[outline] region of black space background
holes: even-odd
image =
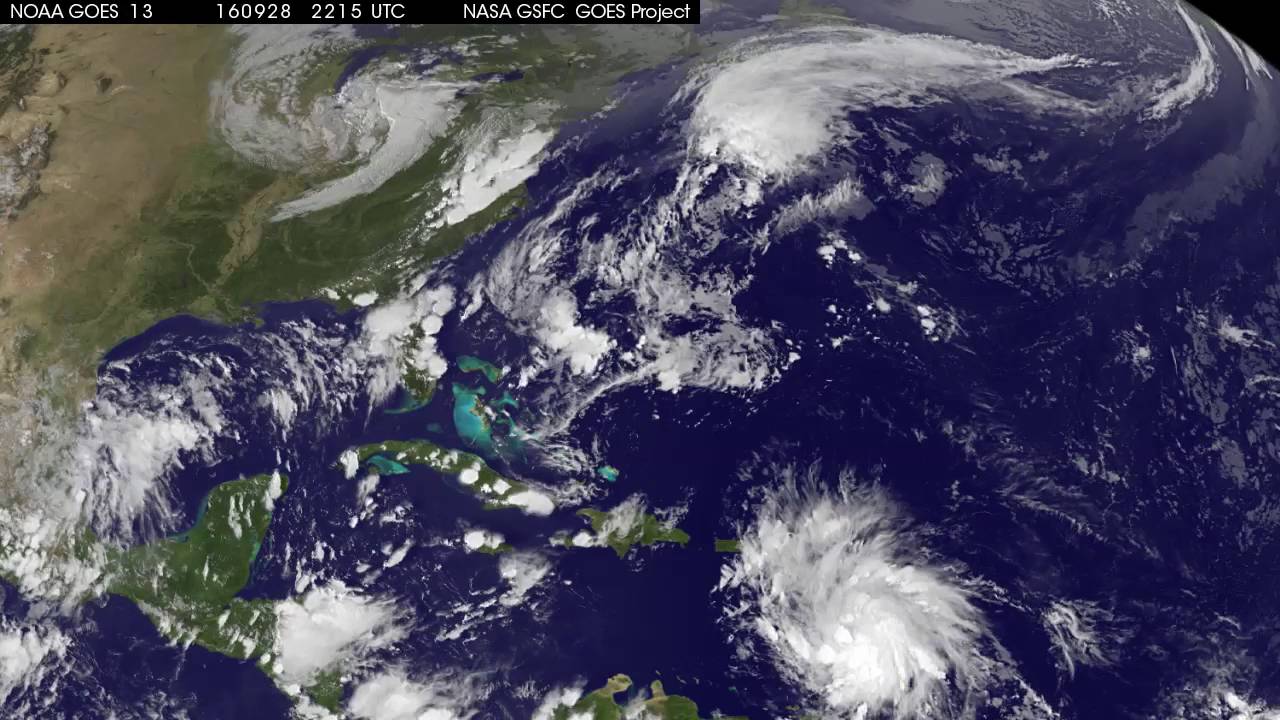
[[[1215,20],[1266,58],[1273,66],[1280,67],[1280,3],[1275,0],[1191,0],[1190,4]]]

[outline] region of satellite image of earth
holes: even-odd
[[[702,0],[700,25],[0,27],[0,717],[17,719],[688,720],[1280,720],[1280,80],[1274,67],[1208,17],[1177,0]]]

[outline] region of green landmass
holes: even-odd
[[[176,645],[194,644],[239,660],[258,658],[271,651],[275,637],[275,601],[263,599],[246,600],[237,596],[249,581],[252,565],[268,532],[275,502],[288,488],[288,478],[279,474],[264,474],[219,484],[204,498],[193,526],[182,533],[134,547],[122,548],[103,543],[88,529],[52,547],[50,562],[89,562],[108,569],[101,592],[132,601],[154,623],[161,635]],[[93,596],[85,595],[78,599],[85,602]],[[0,546],[0,554],[10,549]],[[7,580],[19,580],[6,574]]]
[[[538,125],[552,129],[597,111],[610,100],[619,77],[696,48],[692,34],[681,30],[677,41],[631,49],[608,39],[610,31],[587,27],[557,28],[507,27],[502,34],[466,26],[433,26],[405,29],[398,36],[370,41],[370,45],[450,45],[464,41],[469,49],[463,61],[443,64],[433,74],[437,80],[467,82],[479,75],[520,71],[506,81],[482,84],[466,95],[463,108],[449,130],[434,142],[422,158],[370,194],[355,197],[335,207],[264,225],[257,250],[222,285],[232,302],[250,305],[268,300],[314,297],[322,287],[342,287],[351,293],[372,289],[384,296],[396,293],[402,281],[432,260],[452,253],[470,236],[494,226],[524,205],[528,196],[523,186],[514,188],[477,213],[457,223],[420,232],[424,218],[433,218],[445,195],[442,179],[461,164],[469,133],[499,111],[520,118],[533,108],[550,109]],[[301,84],[303,100],[330,92],[350,56],[345,52],[318,62]],[[331,178],[334,173],[318,173],[305,179],[294,195]],[[385,57],[392,62],[403,54],[393,47]]]
[[[272,217],[279,206],[352,169],[347,164],[323,162],[293,171],[268,168],[231,150],[211,124],[210,85],[226,75],[239,39],[224,27],[112,27],[109,32],[68,26],[41,26],[0,33],[0,116],[30,104],[33,79],[53,73],[67,84],[43,105],[59,117],[41,194],[5,226],[6,241],[24,261],[0,261],[0,337],[0,396],[31,394],[66,409],[66,422],[73,423],[83,401],[92,395],[95,366],[103,351],[165,317],[186,313],[222,321],[253,321],[262,303],[329,296],[342,309],[356,293],[371,291],[391,298],[426,266],[513,215],[529,200],[525,187],[517,186],[467,218],[448,225],[440,215],[451,175],[462,167],[478,128],[505,127],[512,136],[532,126],[548,132],[598,111],[614,99],[620,77],[698,52],[702,46],[690,28],[623,26],[507,27],[429,26],[400,28],[394,36],[363,40],[360,46],[386,45],[388,61],[410,58],[395,46],[465,48],[432,71],[436,80],[472,83],[451,126],[413,163],[378,188],[336,206],[275,222]],[[348,47],[309,58],[310,66],[297,80],[302,106],[333,89],[355,49]],[[405,367],[404,384],[418,407],[436,392],[435,380]],[[36,380],[51,367],[67,374],[59,384]],[[0,466],[16,466],[7,444],[0,442]],[[21,482],[0,475],[0,489],[22,490]],[[505,74],[503,81],[473,82],[485,73]],[[407,356],[422,337],[409,336]]]
[[[259,475],[224,483],[213,489],[203,502],[193,526],[183,533],[133,548],[108,550],[108,566],[114,569],[105,591],[133,601],[153,622],[164,637],[178,645],[194,644],[239,660],[258,659],[264,672],[274,675],[264,658],[274,650],[276,632],[276,600],[237,598],[249,580],[251,568],[269,528],[275,503],[288,488],[288,478],[277,473]],[[315,703],[336,713],[340,711],[342,695],[341,668],[331,668],[322,672],[302,691]]]
[[[624,706],[617,701],[616,696],[632,688],[632,681],[627,675],[618,674],[609,679],[604,686],[587,694],[572,706],[560,706],[552,711],[552,720],[567,720],[585,715],[592,720],[622,720]],[[696,703],[687,697],[667,694],[660,681],[656,680],[650,686],[650,697],[644,701],[644,708],[649,716],[661,720],[700,720]],[[725,717],[717,716],[724,720],[748,720],[743,716]]]
[[[0,114],[29,91],[32,79],[45,72],[63,72],[70,81],[55,101],[68,119],[56,130],[48,174],[57,181],[5,227],[6,243],[29,246],[33,263],[0,273],[0,331],[14,340],[0,348],[0,395],[35,386],[33,373],[57,366],[68,373],[65,384],[38,386],[75,419],[81,400],[92,395],[95,367],[104,350],[165,317],[186,313],[227,321],[252,321],[262,302],[313,298],[329,287],[349,295],[370,289],[389,297],[422,268],[509,217],[528,200],[526,188],[518,186],[462,222],[422,232],[420,226],[442,199],[442,181],[463,159],[465,134],[489,118],[488,112],[550,107],[540,126],[550,129],[597,111],[613,98],[618,78],[698,50],[698,41],[687,28],[512,27],[502,29],[449,26],[406,28],[403,37],[372,41],[415,45],[469,42],[464,61],[441,70],[442,80],[466,80],[482,72],[522,71],[518,80],[485,84],[467,96],[460,116],[421,158],[375,191],[328,209],[273,223],[274,208],[349,168],[317,167],[289,173],[263,167],[233,152],[210,126],[209,86],[226,71],[235,42],[225,28],[113,28],[109,31],[44,26],[0,34]],[[272,475],[261,475],[225,483],[212,490],[192,528],[179,535],[129,549],[105,549],[89,535],[68,542],[66,553],[106,552],[109,556],[106,592],[134,601],[174,644],[194,643],[240,660],[263,656],[274,643],[274,601],[239,598],[272,518]],[[383,474],[402,463],[421,464],[455,478],[474,468],[477,481],[467,486],[490,507],[511,507],[510,497],[529,488],[502,477],[476,456],[421,443],[383,443],[371,454],[386,453]],[[351,56],[347,50],[318,60],[300,82],[305,99],[329,92]],[[436,382],[407,367],[404,380],[414,408],[430,401]],[[336,708],[342,691],[337,674],[321,676],[308,691],[319,704]],[[21,472],[0,481],[21,489]],[[415,334],[406,340],[410,350],[424,338]]]
[[[721,553],[736,553],[741,551],[741,541],[737,539],[715,539],[714,544],[715,551]]]
[[[156,625],[161,634],[176,644],[196,643],[208,649],[240,660],[259,656],[273,648],[275,633],[274,600],[247,600],[236,597],[249,580],[251,567],[266,535],[274,502],[287,489],[288,480],[280,474],[263,475],[222,483],[207,496],[194,525],[186,532],[148,544],[114,551],[107,561],[113,571],[105,591],[133,601]]]
[[[460,485],[485,502],[487,507],[494,508],[512,507],[511,497],[529,489],[527,485],[504,477],[490,468],[482,458],[470,453],[441,447],[427,440],[411,440],[407,441],[388,441],[360,446],[354,449],[359,463],[366,463],[376,456],[388,458],[401,465],[420,465],[456,479]],[[369,465],[370,472],[381,472],[376,465]]]
[[[600,542],[614,550],[619,557],[624,557],[634,545],[650,546],[660,543],[672,543],[686,546],[691,537],[679,528],[665,525],[656,515],[645,513],[635,513],[631,518],[623,515],[633,513],[625,504],[611,511],[604,511],[590,508],[579,510],[577,514],[588,519],[592,528]],[[567,538],[566,544],[573,548],[571,536]]]
[[[645,702],[645,709],[654,716],[663,720],[699,720],[698,708],[695,702],[684,696],[666,694],[663,686],[660,680],[654,680],[651,684],[651,698]],[[747,720],[746,716],[719,716],[720,720]]]
[[[192,298],[173,286],[154,294],[153,281],[166,286],[166,269],[184,263],[189,250],[198,267],[206,250],[193,248],[215,233],[225,234],[223,217],[210,229],[202,218],[193,222],[202,226],[188,237],[163,237],[155,231],[155,210],[177,194],[221,191],[204,185],[209,179],[191,168],[196,148],[209,146],[209,86],[225,67],[232,42],[225,28],[209,26],[114,26],[110,28],[47,24],[0,32],[0,146],[29,137],[31,128],[45,128],[51,140],[39,169],[38,192],[4,222],[5,255],[0,258],[0,397],[15,397],[13,404],[0,404],[0,425],[17,426],[27,420],[30,405],[47,403],[59,411],[58,423],[75,423],[84,399],[93,394],[96,367],[104,350],[160,319],[183,311],[206,312],[207,301],[155,310],[156,299],[167,292]],[[25,500],[21,478],[24,450],[0,438],[0,493],[13,495],[15,504]],[[183,266],[182,277],[193,277]]]
[[[330,668],[319,673],[311,684],[303,689],[307,696],[316,704],[333,713],[341,715],[343,694],[342,673],[341,668]]]
[[[415,366],[410,360],[417,355],[427,336],[420,324],[413,324],[405,340],[400,362],[401,382],[407,397],[406,401],[401,405],[400,412],[409,412],[425,406],[432,400],[438,387],[437,379],[429,375],[426,371]]]
[[[416,390],[409,389],[395,406],[382,411],[387,414],[404,414],[413,412],[428,405],[436,387],[436,383],[415,369],[414,373],[420,378],[424,378],[429,386],[421,386]],[[425,391],[427,396],[424,400],[420,394]]]
[[[514,546],[509,543],[504,542],[495,547],[484,546],[473,551],[483,554],[496,555],[511,552],[515,550]]]

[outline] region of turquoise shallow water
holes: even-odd
[[[375,455],[369,458],[368,462],[374,465],[379,470],[380,474],[387,475],[396,475],[409,473],[409,469],[402,464],[393,460],[384,457],[380,455]]]
[[[479,372],[483,374],[490,383],[496,383],[503,377],[503,371],[499,368],[489,362],[477,357],[469,355],[463,355],[458,358],[456,362],[458,368],[464,372]]]
[[[491,425],[484,415],[484,406],[480,398],[487,393],[484,387],[471,387],[454,382],[451,387],[454,400],[453,419],[456,432],[469,446],[480,449],[488,453],[492,452],[493,442]]]

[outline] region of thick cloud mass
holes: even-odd
[[[877,490],[847,488],[836,494],[787,485],[766,498],[753,525],[741,537],[741,553],[726,571],[720,587],[740,595],[741,602],[728,611],[743,628],[764,641],[781,672],[819,696],[838,716],[862,718],[875,711],[897,718],[925,717],[933,702],[950,686],[963,685],[974,666],[974,643],[984,631],[983,620],[950,571],[921,561],[892,502]]]

